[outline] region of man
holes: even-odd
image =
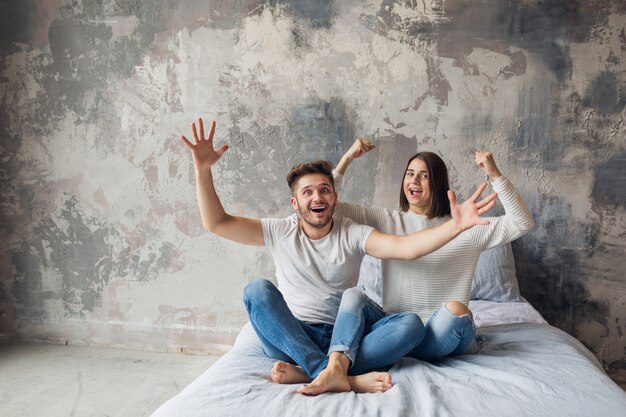
[[[340,392],[344,391],[371,392],[384,391],[391,386],[390,376],[385,372],[371,372],[389,366],[414,348],[423,336],[423,324],[415,313],[402,313],[385,317],[384,326],[371,325],[363,338],[343,333],[341,323],[335,323],[342,292],[356,285],[360,263],[365,254],[384,259],[414,259],[440,248],[463,231],[477,224],[487,224],[477,216],[494,207],[495,193],[476,203],[486,184],[481,185],[472,197],[460,206],[451,190],[449,196],[454,218],[438,227],[405,236],[385,235],[368,226],[358,225],[347,219],[333,217],[338,198],[334,188],[331,164],[324,160],[294,166],[287,178],[292,193],[291,206],[299,214],[283,219],[256,219],[229,215],[224,209],[214,188],[212,169],[227,149],[227,144],[215,150],[213,144],[216,122],[212,122],[208,136],[204,135],[203,120],[198,119],[199,135],[194,122],[192,128],[194,144],[182,135],[182,140],[192,153],[196,174],[197,195],[203,226],[208,230],[224,238],[245,244],[270,246],[276,266],[278,289],[268,280],[253,280],[244,291],[244,300],[252,325],[269,357],[277,359],[272,372],[273,381],[279,383],[299,383],[313,381],[310,385],[300,388],[298,392],[315,395],[324,392]]]

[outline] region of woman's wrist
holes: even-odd
[[[490,174],[488,175],[491,181],[494,181],[498,179],[502,176],[501,172],[498,170],[496,170],[495,173]]]
[[[345,155],[344,154],[335,168],[335,169],[338,173],[343,175],[344,174],[346,169],[352,161],[352,159]]]

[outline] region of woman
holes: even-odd
[[[468,352],[474,350],[475,330],[471,312],[468,307],[473,276],[479,255],[484,250],[507,243],[523,235],[532,229],[534,225],[531,213],[511,182],[500,173],[490,152],[476,151],[475,162],[488,176],[505,210],[505,214],[499,217],[487,218],[489,225],[474,226],[437,251],[414,261],[381,260],[382,284],[382,309],[388,314],[404,311],[415,312],[426,322],[424,340],[408,355],[423,360],[429,360]],[[446,165],[438,155],[430,152],[421,152],[409,158],[401,185],[399,210],[368,208],[350,204],[340,203],[335,216],[348,217],[358,223],[372,226],[385,233],[407,234],[439,225],[450,218],[450,207],[447,195],[449,185]],[[373,145],[363,139],[358,139],[338,163],[334,173],[336,188],[339,189],[346,169],[352,161],[372,149]],[[372,303],[357,287],[344,292],[339,313],[357,314],[356,310]],[[362,327],[356,332],[357,338],[367,330]]]

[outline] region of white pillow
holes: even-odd
[[[479,257],[473,280],[470,299],[475,300],[487,300],[499,302],[514,302],[525,301],[520,295],[518,281],[516,275],[515,264],[511,244],[508,243],[503,245],[483,251]]]

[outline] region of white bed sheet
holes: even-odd
[[[604,372],[593,355],[581,343],[561,330],[539,321],[544,319],[529,305],[524,306],[513,303],[490,304],[471,303],[475,319],[480,325],[477,331],[479,354],[457,356],[430,363],[404,358],[390,369],[395,386],[385,393],[372,394],[339,393],[308,397],[296,393],[297,385],[274,385],[268,377],[274,361],[264,355],[260,342],[249,324],[244,326],[233,348],[200,377],[153,413],[152,417],[248,416],[254,417],[275,416],[301,417],[306,416],[471,416],[484,417],[521,416],[622,417],[626,415],[626,394]]]
[[[503,303],[491,301],[479,300],[470,300],[469,307],[473,314],[475,324],[477,328],[495,325],[519,323],[530,323],[547,324],[547,322],[535,308],[529,302],[509,302]]]

